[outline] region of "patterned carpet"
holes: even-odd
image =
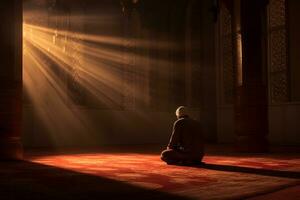
[[[140,187],[195,199],[241,199],[278,190],[280,189],[299,184],[300,176],[300,158],[275,156],[271,157],[261,156],[217,156],[209,155],[204,158],[205,165],[192,167],[167,165],[161,161],[158,155],[131,153],[89,153],[87,154],[53,155],[31,157],[30,161],[34,163],[65,169],[121,182]]]

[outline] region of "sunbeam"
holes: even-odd
[[[148,124],[151,118],[143,110],[158,106],[164,107],[161,99],[167,103],[171,77],[169,71],[175,66],[184,65],[184,60],[170,60],[170,50],[174,52],[179,51],[180,45],[164,36],[152,39],[127,34],[132,31],[126,20],[122,22],[123,15],[121,11],[118,15],[87,13],[81,13],[77,11],[71,14],[67,10],[59,14],[49,14],[49,10],[29,8],[24,10],[23,35],[23,42],[24,54],[23,58],[24,68],[23,72],[24,90],[38,118],[44,125],[54,146],[76,143],[96,144],[105,142],[105,138],[114,137],[111,128],[104,123],[100,124],[96,122],[91,111],[96,109],[118,111],[118,113],[113,114],[114,120],[123,126],[128,126],[136,124],[123,115],[128,111]],[[151,76],[156,77],[160,84],[150,81]],[[112,29],[110,35],[106,28]],[[100,142],[98,135],[103,136]],[[96,134],[98,139],[94,140]],[[66,128],[70,130],[64,132]],[[40,4],[37,6],[46,6]]]

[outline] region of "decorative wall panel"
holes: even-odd
[[[287,37],[286,14],[286,0],[270,0],[269,5],[269,24],[268,28],[269,32],[269,68],[270,98],[272,103],[280,103],[289,101],[289,77],[287,43]]]
[[[82,68],[83,52],[83,42],[80,38],[80,33],[84,33],[84,20],[79,20],[73,21],[72,16],[72,9],[62,6],[59,4],[53,4],[51,8],[49,8],[49,15],[48,26],[54,30],[53,40],[52,42],[62,55],[61,55],[67,62],[67,66],[61,67],[53,66],[57,64],[52,64],[52,68],[56,68],[59,69],[54,72],[56,76],[60,79],[61,83],[65,85],[66,93],[73,104],[82,106],[86,104],[84,90],[81,81],[81,76],[80,72]],[[67,33],[72,33],[71,35]]]
[[[124,109],[128,110],[132,110],[135,109],[136,105],[136,86],[136,61],[135,54],[134,54],[136,46],[135,40],[131,38],[133,34],[132,26],[135,26],[132,22],[132,13],[131,15],[132,10],[131,10],[126,11],[131,13],[124,13],[123,20],[124,29],[123,52],[123,60],[124,64],[123,71],[124,84],[123,91],[123,105]],[[132,53],[130,54],[129,52],[134,52]]]
[[[68,83],[69,93],[70,96],[73,102],[78,105],[85,105],[85,94],[84,89],[81,82],[81,76],[80,72],[82,68],[82,64],[83,54],[82,54],[84,46],[83,47],[82,41],[80,38],[79,34],[75,33],[73,33],[73,38],[69,39],[68,46],[63,48],[68,48],[64,51],[67,51],[71,57],[70,75]],[[83,33],[84,30],[84,26],[82,23],[81,28],[80,28]]]
[[[222,104],[231,104],[233,103],[234,91],[235,86],[234,85],[235,70],[234,65],[234,50],[232,36],[233,38],[232,31],[232,17],[229,11],[226,7],[225,5],[221,4],[220,22],[221,34],[221,58],[222,72],[221,70],[222,78]]]

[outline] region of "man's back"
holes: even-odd
[[[203,153],[204,147],[202,133],[201,126],[199,122],[190,118],[186,117],[182,118],[181,118],[176,121],[174,126],[177,130],[178,128],[179,138],[179,143],[180,145],[183,149],[183,151],[193,153],[191,154],[196,154]]]
[[[189,117],[189,113],[185,106],[181,106],[177,108],[175,113],[178,120],[174,123],[173,130],[169,143],[167,147],[161,154],[161,159],[169,164],[189,164],[194,163],[200,164],[204,154],[204,142],[203,140],[201,126],[199,122],[190,118]]]

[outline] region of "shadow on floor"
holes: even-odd
[[[268,176],[276,177],[289,178],[300,179],[300,172],[292,171],[285,171],[266,169],[261,169],[246,167],[237,166],[225,165],[216,164],[202,163],[203,164],[189,166],[192,167],[194,167],[208,169],[221,171],[232,172],[237,172],[253,174]]]
[[[0,197],[4,200],[25,199],[62,200],[66,200],[70,199],[74,200],[85,199],[91,200],[96,199],[106,199],[111,200],[118,199],[131,199],[147,199],[151,200],[158,199],[187,200],[188,198],[173,195],[154,190],[149,190],[117,181],[76,172],[49,166],[23,161],[21,162],[1,162],[0,169]]]

